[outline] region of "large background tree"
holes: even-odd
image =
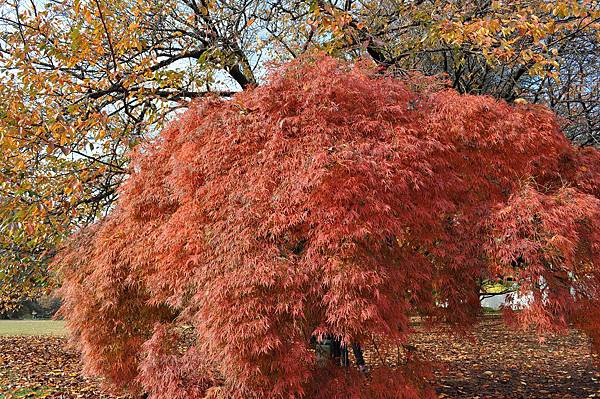
[[[0,218],[0,281],[3,306],[11,306],[49,282],[46,266],[56,244],[74,228],[94,221],[109,209],[117,196],[116,191],[127,176],[127,152],[137,144],[154,136],[169,118],[195,98],[211,93],[223,97],[260,83],[268,61],[295,58],[316,47],[341,57],[371,57],[387,72],[401,74],[417,70],[430,74],[445,73],[451,86],[464,93],[490,94],[503,99],[546,103],[572,123],[564,131],[579,144],[598,145],[598,5],[592,1],[374,1],[323,1],[279,0],[259,1],[157,0],[149,1],[115,0],[47,1],[1,0],[0,5],[0,116]]]
[[[426,381],[428,366],[406,345],[413,331],[411,316],[446,325],[454,332],[470,330],[480,312],[480,282],[513,277],[522,298],[531,298],[526,309],[511,316],[522,327],[536,327],[538,332],[563,331],[573,325],[588,333],[597,352],[600,343],[600,150],[574,147],[564,136],[553,112],[537,105],[510,105],[487,96],[462,95],[422,77],[399,79],[378,76],[376,66],[354,65],[328,57],[305,57],[281,69],[267,84],[225,100],[209,98],[198,103],[137,152],[115,209],[104,220],[80,232],[56,258],[65,279],[63,312],[77,348],[83,351],[87,371],[104,377],[111,388],[132,393],[147,392],[153,398],[427,398],[436,396]],[[329,333],[339,337],[347,344],[358,342],[376,354],[369,377],[333,364],[320,368],[310,347],[311,337]]]

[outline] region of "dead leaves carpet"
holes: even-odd
[[[600,398],[600,369],[594,366],[587,339],[575,331],[567,335],[546,337],[543,342],[533,335],[522,332],[508,331],[497,317],[487,317],[480,324],[473,339],[457,339],[439,332],[420,331],[415,335],[414,346],[419,350],[442,362],[444,367],[436,372],[438,383],[437,393],[440,398],[557,398]],[[65,348],[65,339],[54,337],[0,337],[0,399],[35,398],[114,398],[101,391],[98,381],[81,376],[77,353]]]

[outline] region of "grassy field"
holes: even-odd
[[[46,335],[57,336],[64,336],[66,333],[63,321],[47,320],[0,320],[0,336],[42,336]]]

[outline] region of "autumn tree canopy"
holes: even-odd
[[[153,137],[176,112],[209,92],[229,99],[232,93],[261,83],[267,61],[293,59],[317,48],[340,58],[370,57],[381,67],[399,75],[417,70],[429,75],[446,74],[450,85],[462,93],[489,94],[498,98],[547,104],[562,116],[566,135],[581,144],[599,145],[598,25],[600,10],[594,0],[461,1],[323,0],[256,0],[232,1],[210,0],[70,0],[60,1],[0,0],[0,250],[0,310],[18,304],[22,297],[35,296],[37,288],[48,286],[47,261],[67,233],[102,217],[117,198],[118,188],[127,177],[129,149]]]
[[[108,385],[119,391],[149,393],[152,398],[303,398],[421,398],[433,395],[425,380],[428,370],[426,362],[403,348],[412,332],[410,317],[419,316],[430,322],[447,324],[455,331],[468,331],[480,311],[479,290],[482,281],[499,281],[510,276],[532,300],[527,309],[507,315],[520,326],[535,326],[539,332],[564,330],[570,322],[590,334],[597,351],[600,340],[600,151],[573,146],[561,132],[555,115],[541,105],[512,105],[484,96],[463,95],[419,76],[401,79],[379,75],[373,65],[346,63],[322,56],[297,60],[276,71],[265,85],[236,95],[230,102],[214,97],[199,101],[151,142],[136,151],[116,208],[100,222],[76,234],[55,261],[64,277],[62,313],[83,355],[87,371],[107,378]],[[310,337],[333,333],[347,343],[358,342],[379,348],[382,361],[372,366],[368,380],[353,369],[319,368],[310,347]]]

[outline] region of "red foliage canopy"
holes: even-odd
[[[301,398],[418,398],[433,394],[423,381],[427,368],[406,350],[393,362],[385,361],[373,366],[368,381],[354,370],[317,367],[309,337],[327,332],[341,337],[343,341],[376,344],[381,351],[403,347],[412,331],[408,319],[417,314],[434,323],[448,323],[456,331],[468,330],[480,310],[480,282],[510,276],[534,299],[527,309],[514,315],[521,325],[535,325],[541,331],[563,329],[572,322],[591,334],[597,349],[600,342],[600,152],[573,147],[561,134],[555,116],[542,106],[512,106],[488,97],[460,95],[452,90],[420,88],[415,83],[379,76],[369,67],[348,64],[326,57],[294,61],[275,73],[268,84],[238,95],[231,101],[209,99],[198,103],[132,157],[131,176],[122,189],[118,205],[107,219],[79,233],[55,261],[64,274],[64,314],[89,371],[106,377],[112,388],[133,392],[147,391],[154,398]]]

